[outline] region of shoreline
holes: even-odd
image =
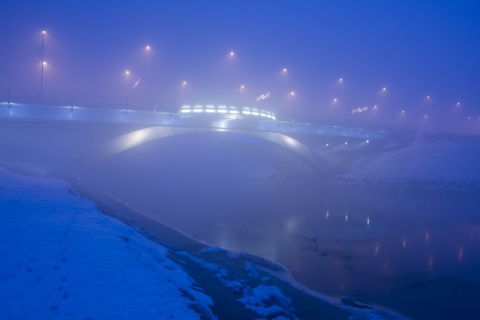
[[[173,254],[185,251],[192,255],[205,257],[201,252],[206,252],[211,248],[218,248],[216,254],[221,255],[221,259],[212,259],[210,254],[208,259],[225,261],[225,259],[234,260],[238,264],[252,263],[259,269],[275,278],[275,282],[283,291],[287,290],[286,295],[294,301],[294,305],[304,305],[305,310],[299,311],[310,313],[316,309],[314,304],[319,304],[323,314],[325,307],[330,310],[323,317],[339,319],[345,319],[349,317],[355,317],[352,319],[360,319],[367,314],[379,314],[385,319],[409,319],[384,306],[373,304],[364,305],[358,304],[358,308],[342,303],[341,297],[332,297],[313,290],[295,280],[288,268],[281,264],[244,252],[220,248],[195,238],[183,232],[151,218],[139,211],[121,202],[105,192],[98,190],[91,191],[91,187],[87,187],[79,181],[68,180],[67,181],[79,195],[95,203],[101,212],[117,219],[136,229],[145,236],[151,240],[170,249]],[[207,277],[206,285],[211,285],[207,279],[212,276],[198,271],[198,266],[188,268],[188,272],[197,275],[192,277],[198,282],[206,281],[201,278]],[[316,319],[304,314],[301,319]],[[226,307],[219,306],[223,314]],[[236,301],[239,297],[233,296],[231,300]],[[221,296],[222,303],[225,303],[225,297]],[[215,295],[217,291],[214,291],[208,295]],[[212,297],[214,301],[221,297]],[[309,301],[307,304],[298,301]],[[238,315],[238,309],[234,314]],[[228,315],[230,318],[234,313]],[[239,308],[238,304],[235,309]]]

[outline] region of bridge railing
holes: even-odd
[[[27,105],[5,101],[0,103],[0,118],[48,120],[60,120],[90,122],[123,123],[133,123],[153,125],[220,128],[227,129],[253,130],[278,132],[288,134],[305,134],[339,136],[363,139],[378,139],[385,140],[392,139],[397,135],[413,132],[413,130],[408,131],[376,126],[356,126],[351,123],[328,122],[324,123],[315,123],[280,121],[259,117],[246,117],[243,119],[241,114],[233,119],[221,114],[209,114],[204,113],[196,115],[177,113],[132,110],[127,108],[108,109],[104,108],[88,108],[71,105],[53,107],[42,105]]]
[[[54,107],[21,104],[5,102],[0,102],[0,118],[21,119],[50,120],[61,120],[72,121],[95,122],[128,123],[136,123],[156,125],[172,125],[179,116],[172,113],[159,112],[137,111],[126,109],[96,109],[72,106]]]

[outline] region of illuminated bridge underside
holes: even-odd
[[[158,126],[154,126],[132,132],[107,141],[93,147],[61,164],[46,174],[45,177],[66,178],[74,178],[83,171],[97,164],[103,160],[120,153],[129,149],[151,141],[177,135],[201,133],[220,133],[246,136],[266,141],[272,143],[272,147],[280,147],[293,156],[301,166],[292,162],[290,166],[299,168],[290,168],[291,172],[304,172],[306,167],[310,172],[320,174],[330,174],[334,172],[333,168],[326,160],[306,146],[294,139],[280,133],[272,132],[246,131],[215,128],[187,128]],[[271,156],[265,148],[254,149],[250,148],[249,151],[255,153],[255,155],[264,160],[274,168],[280,171],[285,167],[285,159]]]

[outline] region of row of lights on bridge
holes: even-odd
[[[192,107],[188,105],[182,107],[180,112],[184,114],[193,113],[197,114],[202,113],[215,114],[213,113],[239,115],[256,116],[265,118],[273,120],[277,120],[276,119],[275,113],[261,109],[256,108],[246,107],[241,108],[234,106],[229,106],[229,107],[221,105],[220,106],[208,105],[206,106],[196,105]]]

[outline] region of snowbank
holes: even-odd
[[[0,168],[0,278],[2,284],[0,290],[0,319],[47,319],[52,318],[139,319],[165,318],[178,319],[200,319],[200,314],[211,315],[209,307],[212,303],[211,298],[193,288],[193,281],[185,271],[167,257],[168,249],[146,239],[133,229],[99,212],[93,203],[79,197],[60,181],[30,178],[16,175]]]
[[[401,318],[377,309],[365,310],[353,310],[326,302],[307,294],[263,270],[264,264],[260,263],[260,267],[246,255],[239,259],[221,248],[211,247],[197,252],[174,251],[149,240],[135,229],[101,213],[93,203],[79,196],[65,182],[21,176],[0,168],[0,282],[0,319],[46,319],[59,318],[86,319],[204,319],[229,318],[233,315],[246,319],[265,318],[278,320],[322,317],[326,319],[367,319],[377,315],[384,319],[397,319]]]

